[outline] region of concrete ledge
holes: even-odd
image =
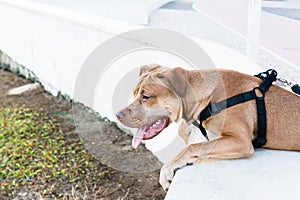
[[[229,160],[198,164],[193,166],[186,167],[178,171],[174,179],[165,199],[168,200],[180,200],[184,199],[189,200],[197,200],[201,199],[212,200],[230,200],[234,199],[239,200],[241,199],[246,200],[264,200],[269,199],[276,200],[287,199],[291,200],[295,199],[299,199],[299,184],[300,176],[299,172],[300,160],[300,153],[298,152],[279,151],[262,149],[257,149],[254,156],[248,159]]]
[[[120,0],[103,0],[99,1],[95,0],[32,0],[32,1],[44,3],[50,5],[54,5],[60,7],[82,12],[92,14],[97,16],[106,17],[118,20],[125,21],[137,24],[147,24],[148,22],[149,16],[152,11],[169,2],[173,0],[126,0],[128,1]]]

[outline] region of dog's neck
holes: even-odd
[[[190,98],[181,98],[182,110],[182,117],[189,125],[196,119],[200,112],[207,107],[210,102],[218,101],[226,97],[225,87],[223,80],[226,75],[222,70],[213,69],[211,70],[202,70],[198,71],[195,70],[189,71],[189,81],[190,86],[187,90],[187,96]],[[198,80],[196,81],[190,81],[191,80]]]

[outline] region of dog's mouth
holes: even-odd
[[[145,127],[139,128],[137,132],[134,136],[132,140],[132,146],[135,150],[141,143],[143,139],[144,140],[150,139],[156,136],[157,135],[164,129],[168,126],[169,122],[169,118],[168,117],[164,117],[157,120],[153,123]]]

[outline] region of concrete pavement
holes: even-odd
[[[299,200],[299,178],[300,152],[273,151],[273,150],[257,149],[253,157],[248,159],[244,159],[220,161],[199,164],[193,166],[189,166],[182,170],[178,170],[165,199],[166,200],[198,200],[202,199],[209,200],[268,200],[266,199],[279,200],[285,199],[292,200]]]
[[[289,61],[295,64],[300,68],[300,25],[300,21],[289,18],[276,15],[266,12],[262,12],[261,20],[261,32],[260,37],[261,45]],[[224,1],[212,0],[200,0],[195,3],[194,7],[197,11],[202,13],[214,19],[228,27],[244,36],[248,35],[247,34],[248,8],[248,1],[242,0],[228,0]]]

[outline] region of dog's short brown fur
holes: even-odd
[[[135,101],[117,114],[117,116],[122,123],[127,126],[137,128],[145,127],[153,123],[162,117],[167,117],[169,122],[175,122],[179,123],[179,134],[187,144],[190,131],[189,127],[203,109],[211,102],[217,102],[238,94],[251,90],[259,85],[261,79],[234,71],[221,69],[199,70],[193,70],[189,71],[181,68],[175,68],[173,69],[156,65],[150,65],[141,67],[139,82],[134,92]],[[168,189],[174,174],[174,170],[189,164],[212,160],[241,158],[253,156],[254,150],[251,141],[256,137],[257,127],[257,114],[255,101],[249,101],[224,110],[219,114],[209,118],[203,123],[204,127],[211,132],[219,136],[217,139],[205,142],[189,145],[177,156],[170,162],[161,168],[160,178],[160,182],[164,189]],[[265,96],[267,115],[267,142],[265,148],[300,151],[300,97],[288,91],[277,86],[273,85],[267,92]]]

